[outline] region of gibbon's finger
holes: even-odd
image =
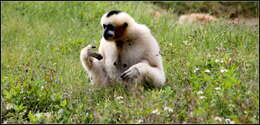
[[[128,70],[130,71],[127,71],[123,73],[122,73],[120,77],[123,79],[126,79],[128,77],[128,73],[132,70]]]
[[[92,45],[91,48],[95,48],[97,47]]]

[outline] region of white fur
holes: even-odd
[[[127,13],[122,12],[107,18],[106,15],[107,13],[102,16],[101,20],[101,24],[112,23],[116,25],[121,25],[126,22],[128,23],[127,32],[124,38],[120,39],[124,41],[124,43],[121,50],[117,49],[115,42],[107,41],[103,38],[101,40],[99,50],[98,52],[103,56],[103,60],[97,60],[96,58],[90,57],[87,54],[91,47],[90,45],[82,49],[80,56],[81,61],[84,68],[88,73],[92,80],[91,80],[93,84],[104,85],[115,82],[125,83],[129,84],[133,83],[137,83],[148,82],[156,86],[162,86],[165,82],[165,77],[159,46],[157,42],[150,32],[149,28],[144,25],[136,23]],[[125,81],[120,78],[122,73],[126,73],[130,80]],[[118,61],[122,63],[115,66],[114,63]],[[122,64],[127,64],[127,68],[122,68]],[[120,59],[118,58],[120,54]]]

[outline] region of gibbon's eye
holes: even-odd
[[[124,29],[125,28],[129,25],[125,22],[124,24],[123,24]]]
[[[115,28],[113,24],[107,24],[106,27],[108,30],[115,30]]]
[[[103,25],[104,30],[107,26],[106,24],[103,24]]]

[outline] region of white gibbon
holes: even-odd
[[[151,33],[149,28],[142,24],[136,23],[134,19],[125,12],[114,10],[104,14],[101,19],[101,24],[104,29],[103,37],[102,37],[98,51],[98,53],[93,51],[94,46],[90,45],[87,46],[81,50],[80,57],[81,62],[84,68],[87,72],[92,84],[97,84],[95,85],[102,86],[107,85],[113,83],[123,83],[127,85],[137,83],[147,83],[157,87],[164,85],[165,81],[165,75],[162,62],[162,58],[160,54],[160,49],[158,44],[156,40]]]

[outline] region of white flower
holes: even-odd
[[[41,86],[41,90],[45,89],[44,88],[44,86]]]
[[[230,124],[235,124],[235,121],[230,121]]]
[[[124,98],[121,96],[116,97],[117,100],[120,100]]]
[[[221,118],[217,116],[213,119],[220,122],[222,121],[222,118]]]
[[[227,69],[221,69],[220,72],[227,72]]]
[[[42,115],[42,113],[37,113],[34,115],[38,118],[40,118]]]
[[[7,110],[10,110],[12,107],[12,105],[7,104],[6,107]]]
[[[225,61],[223,59],[219,60],[220,59],[216,59],[215,62],[217,63],[221,62],[219,63],[223,63]]]
[[[164,111],[173,112],[173,109],[169,107],[164,107]]]
[[[214,89],[216,90],[220,90],[222,88],[218,87],[216,88]]]
[[[229,119],[225,119],[226,124],[227,123],[230,123],[232,121]]]
[[[223,47],[217,47],[215,48],[219,51],[224,51],[226,49]]]
[[[152,115],[153,114],[159,115],[161,113],[157,110],[159,109],[156,109],[152,111]]]
[[[199,95],[204,93],[202,92],[204,91],[198,91],[197,94],[199,94]]]
[[[185,44],[183,45],[188,45],[188,41],[186,40],[182,42]]]
[[[63,114],[64,110],[63,109],[59,109],[58,112],[58,114]]]
[[[208,69],[207,69],[203,72],[209,72],[207,73],[212,72]]]
[[[194,73],[198,71],[199,69],[200,68],[195,68],[193,71]]]
[[[203,99],[205,98],[205,96],[201,96],[198,98]]]
[[[232,107],[234,108],[236,106],[234,104],[230,104],[227,106]]]
[[[141,119],[136,122],[138,123],[142,123],[144,121]]]
[[[192,116],[193,116],[193,112],[190,112],[189,115]]]

